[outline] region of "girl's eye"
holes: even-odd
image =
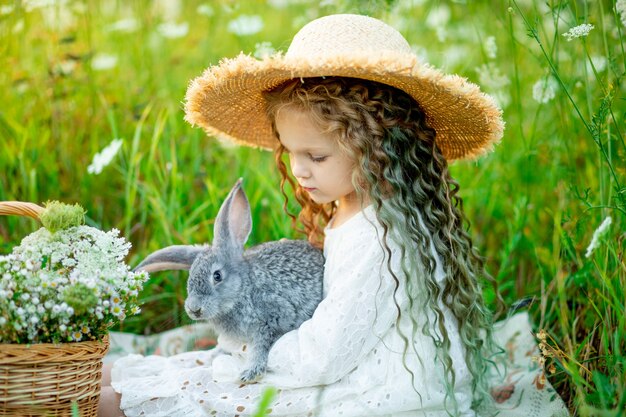
[[[222,276],[220,271],[218,270],[213,273],[213,279],[215,283],[218,283],[222,281]]]
[[[310,154],[310,158],[313,162],[318,163],[325,161],[328,158],[325,156],[319,157],[315,157],[311,155]]]

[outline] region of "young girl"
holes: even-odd
[[[456,182],[449,175],[447,161],[478,156],[489,150],[503,135],[501,113],[490,98],[462,78],[447,76],[418,62],[405,39],[395,30],[377,19],[354,15],[332,15],[310,22],[295,37],[287,53],[259,60],[243,55],[212,67],[192,83],[187,94],[186,119],[211,133],[245,145],[274,149],[283,187],[289,182],[302,209],[298,217],[310,241],[323,247],[325,257],[324,298],[311,319],[279,339],[270,351],[267,374],[256,384],[242,385],[236,380],[245,361],[245,346],[220,339],[218,345],[231,354],[215,356],[212,352],[190,352],[168,358],[131,355],[114,363],[111,383],[105,368],[100,415],[121,415],[120,406],[126,416],[242,416],[254,413],[267,386],[278,388],[269,416],[475,416],[479,404],[485,411],[490,405],[487,366],[496,350],[492,342],[492,315],[484,305],[480,280],[496,283],[483,270],[483,263],[464,227],[465,220]],[[288,154],[290,174],[282,156]]]

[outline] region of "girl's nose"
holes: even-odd
[[[310,170],[309,170],[304,162],[300,161],[296,158],[291,158],[291,170],[294,177],[299,178],[308,178],[310,175]]]

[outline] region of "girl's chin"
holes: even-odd
[[[319,190],[316,190],[312,192],[308,192],[309,197],[316,203],[319,204],[326,204],[332,202],[333,200],[328,198],[328,197],[322,195],[317,191]]]

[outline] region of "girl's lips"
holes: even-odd
[[[316,190],[316,188],[302,187],[308,192],[312,192]]]

